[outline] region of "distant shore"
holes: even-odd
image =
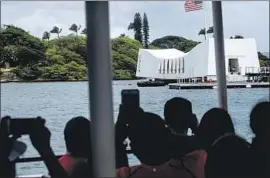
[[[43,83],[47,82],[45,83],[49,82],[53,83],[54,82],[85,82],[89,80],[56,80],[44,79],[40,79],[38,80],[1,80],[0,83]],[[128,80],[140,80],[138,79],[113,79],[113,81]]]

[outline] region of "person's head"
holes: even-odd
[[[227,135],[221,137],[215,141],[210,149],[209,149],[205,167],[205,178],[227,178],[246,177],[250,176],[249,172],[249,157],[250,159],[249,150],[249,144],[243,139],[233,134]]]
[[[232,120],[230,116],[226,110],[219,108],[213,108],[206,112],[203,116],[197,129],[196,134],[195,134],[199,142],[200,146],[201,147],[207,150],[216,139],[223,135],[227,133],[233,133],[235,132]]]
[[[90,121],[87,119],[83,117],[79,116],[71,119],[67,123],[64,130],[64,136],[67,150],[72,156],[77,157],[89,158],[91,154],[91,148],[90,125]]]
[[[162,164],[167,155],[167,149],[166,138],[167,131],[163,119],[157,115],[152,113],[147,113],[147,112],[143,114],[142,119],[138,119],[138,121],[129,126],[129,136],[131,143],[131,147],[134,153],[142,163],[150,165]]]
[[[183,134],[187,134],[188,128],[189,128],[191,123],[194,116],[192,112],[192,106],[191,102],[186,99],[179,97],[174,97],[166,102],[164,109],[165,124],[172,129],[177,132]]]
[[[264,101],[266,102],[261,102],[256,105],[252,110],[250,116],[250,126],[254,134],[258,137],[269,137],[270,135],[270,102],[268,101]]]

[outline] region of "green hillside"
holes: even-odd
[[[1,29],[0,40],[1,47],[0,50],[0,67],[3,68],[5,63],[8,62],[10,66],[10,72],[14,74],[19,80],[35,80],[39,79],[52,80],[87,80],[86,41],[85,35],[72,34],[65,36],[59,36],[57,38],[50,40],[50,32],[45,32],[43,36],[43,40],[33,36],[21,28],[10,25],[6,25]],[[135,79],[136,66],[138,50],[144,46],[138,41],[124,36],[122,36],[111,40],[112,48],[113,79],[117,80],[130,79]],[[171,36],[167,36],[162,38],[154,40],[147,48],[154,49],[163,48],[166,44],[169,48],[174,47],[182,51],[188,51],[198,43],[181,37]],[[60,34],[61,30],[56,29]]]

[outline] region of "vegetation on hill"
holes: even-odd
[[[161,38],[160,38],[153,41],[151,44],[152,45],[162,49],[175,48],[181,51],[186,52],[190,51],[192,48],[199,44],[199,42],[194,41],[186,39],[182,37],[176,36],[166,36]]]
[[[269,57],[268,57],[264,55],[260,52],[258,52],[258,56],[260,61],[260,66],[263,67],[270,67],[270,61]]]
[[[22,29],[11,25],[7,25],[2,28],[0,43],[3,46],[0,58],[0,67],[4,67],[6,63],[8,63],[12,73],[15,73],[20,79],[25,80],[47,79],[62,80],[87,80],[86,55],[86,43],[85,36],[78,35],[80,27],[74,24],[69,29],[75,33],[65,36],[60,36],[61,30],[59,27],[53,27],[52,31],[43,33],[42,40],[29,34],[29,33]],[[112,40],[112,53],[113,75],[113,79],[135,79],[136,64],[138,52],[139,49],[143,47],[141,43],[128,37],[122,36]],[[49,40],[52,32],[56,34],[57,38]],[[83,29],[81,33],[83,34],[86,29]],[[150,48],[155,48],[157,47],[150,46]]]

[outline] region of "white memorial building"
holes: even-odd
[[[144,78],[167,80],[182,79],[190,79],[200,81],[216,81],[216,69],[215,58],[214,39],[210,37],[208,40],[195,46],[189,53],[185,53],[176,49],[139,49],[136,76]],[[246,80],[246,73],[257,73],[260,69],[259,59],[258,58],[256,42],[254,38],[248,38],[244,39],[224,39],[226,73],[228,81],[242,81]]]

